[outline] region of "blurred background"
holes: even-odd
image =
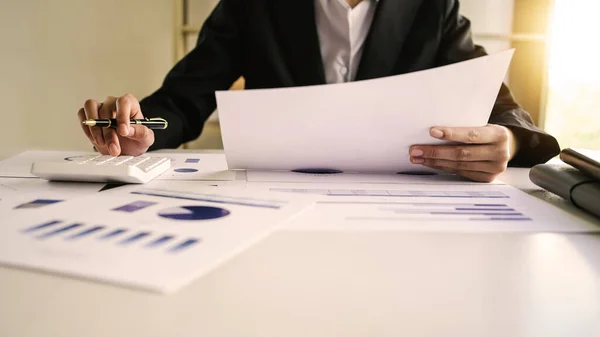
[[[0,56],[0,87],[2,124],[0,128],[0,158],[29,149],[53,149],[90,150],[91,146],[79,128],[76,113],[88,97],[102,100],[109,95],[118,96],[128,92],[141,99],[158,88],[169,69],[195,45],[198,30],[219,0],[57,0],[53,1],[31,0],[3,0],[0,4],[0,38],[2,45]],[[482,45],[491,53],[516,47],[516,52],[507,80],[518,102],[528,110],[538,125],[557,137],[562,147],[582,147],[600,149],[600,50],[594,34],[600,30],[600,21],[595,17],[600,9],[600,1],[590,0],[461,0],[461,13],[472,21],[475,42]],[[206,124],[203,133],[199,139],[182,147],[222,149],[217,112]],[[242,90],[244,82],[242,77],[231,89]]]

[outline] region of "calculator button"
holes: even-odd
[[[137,156],[139,157],[135,157],[129,160],[127,163],[128,166],[135,166],[150,159],[152,157],[146,156]]]
[[[153,158],[138,165],[136,166],[145,172],[147,172],[153,169],[154,168],[167,160],[167,158],[153,157],[155,158]]]
[[[83,156],[73,157],[67,160],[70,161],[68,162],[80,164],[85,163],[98,157],[97,155],[89,155],[87,156]]]
[[[103,164],[113,159],[116,158],[109,155],[102,155],[104,156],[100,156],[85,163],[88,164],[94,164],[98,165]]]
[[[116,157],[116,158],[106,163],[108,165],[128,165],[132,158],[135,158],[132,156],[119,156],[121,157]]]

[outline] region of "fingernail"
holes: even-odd
[[[418,157],[423,156],[424,152],[422,150],[418,149],[413,149],[410,154],[410,155],[414,157]]]
[[[422,164],[426,161],[424,159],[420,158],[411,158],[411,162],[415,164]]]
[[[121,125],[120,127],[119,125],[120,134],[123,136],[127,136],[129,133],[129,127],[125,125]]]
[[[105,145],[104,142],[103,137],[101,136],[97,136],[96,138],[96,142],[99,146],[103,146]]]
[[[115,146],[117,145],[113,143],[109,145],[109,150],[111,154],[111,155],[116,156],[117,156],[119,151],[117,146]]]
[[[434,128],[432,130],[431,128],[430,134],[432,137],[439,138],[443,138],[444,134],[440,129]]]
[[[134,128],[130,126],[128,130],[128,135],[130,136],[134,135],[135,130]]]

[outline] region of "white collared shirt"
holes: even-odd
[[[345,0],[315,0],[315,16],[323,64],[327,83],[337,83],[353,81],[355,77],[362,56],[364,43],[370,29],[378,0],[364,0],[352,9]]]

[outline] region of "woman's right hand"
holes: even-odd
[[[78,116],[82,129],[90,141],[101,154],[114,156],[123,155],[137,156],[145,153],[154,142],[154,134],[152,130],[142,125],[129,125],[130,119],[144,119],[138,100],[132,94],[127,94],[120,97],[107,97],[103,103],[92,99],[85,101],[84,105],[78,112]],[[82,122],[87,119],[107,119],[116,117],[117,123],[117,129],[83,125]]]

